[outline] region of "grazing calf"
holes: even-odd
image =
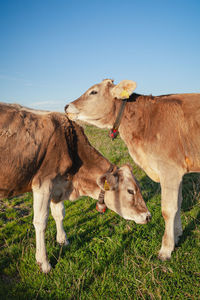
[[[73,201],[81,196],[86,195],[99,200],[99,207],[105,205],[126,219],[133,220],[138,223],[144,224],[150,220],[150,215],[143,199],[139,188],[134,177],[130,166],[125,165],[120,168],[115,167],[95,149],[91,146],[84,133],[82,128],[75,123],[67,119],[66,115],[59,113],[32,110],[18,105],[11,105],[0,103],[0,198],[10,197],[33,190],[34,205],[34,224],[36,232],[36,260],[44,273],[49,272],[51,267],[47,259],[45,244],[45,231],[50,207],[57,229],[57,242],[61,244],[69,244],[63,227],[64,209],[63,200],[68,199]]]
[[[146,96],[133,93],[136,87],[136,83],[129,80],[124,80],[115,86],[112,80],[104,80],[104,81],[91,87],[78,99],[66,106],[65,110],[68,116],[74,120],[78,119],[97,126],[101,128],[110,128],[112,139],[116,136],[119,131],[121,137],[127,145],[129,152],[133,159],[147,174],[151,179],[161,184],[162,196],[161,204],[162,208],[162,214],[165,221],[165,232],[162,241],[162,246],[159,253],[159,257],[163,260],[169,259],[176,243],[182,233],[182,229],[180,213],[182,198],[182,178],[184,174],[191,172],[200,172],[200,94],[175,94],[159,96]]]

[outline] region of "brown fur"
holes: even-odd
[[[155,156],[160,157],[164,157],[181,168],[186,172],[200,171],[200,136],[199,132],[200,124],[200,94],[189,95],[173,95],[156,97],[140,96],[135,103],[128,102],[121,125],[120,132],[122,136],[127,143],[132,139],[133,151],[138,149],[134,149],[134,142],[139,144],[145,153],[154,153]]]
[[[120,168],[114,166],[112,172],[108,173],[111,163],[105,158],[90,144],[81,127],[74,122],[69,120],[64,114],[52,112],[37,111],[25,108],[19,105],[14,105],[0,104],[0,198],[9,197],[33,190],[39,190],[44,183],[51,191],[51,200],[56,203],[66,199],[75,200],[81,196],[86,195],[98,199],[99,194],[101,189],[104,189],[104,182],[106,178],[110,187],[110,195],[104,194],[109,208],[113,209],[117,206],[121,207],[117,213],[124,215],[124,207],[127,218],[139,218],[138,214],[145,214],[141,217],[142,222],[146,222],[146,213],[149,217],[149,214],[136,181],[133,177],[131,167],[127,165]],[[129,185],[133,189],[139,191],[131,200],[126,185]],[[137,199],[137,205],[133,204]]]
[[[165,259],[170,258],[174,245],[178,238],[182,233],[182,229],[180,216],[182,180],[182,176],[186,173],[191,172],[200,172],[200,94],[176,94],[157,96],[146,96],[133,93],[128,100],[120,123],[119,132],[121,137],[127,145],[130,154],[134,160],[147,174],[153,180],[161,183],[162,195],[162,211],[166,226],[165,236],[163,244],[160,251],[160,258]],[[65,110],[72,115],[74,120],[78,119],[89,123],[101,128],[112,128],[119,112],[121,104],[121,92],[127,90],[127,85],[130,84],[134,90],[137,85],[133,82],[126,80],[121,81],[118,85],[114,85],[112,81],[106,80],[90,88],[78,99],[66,106]],[[97,91],[94,95],[90,93],[93,90]]]
[[[200,94],[189,94],[165,95],[156,97],[133,94],[126,105],[125,109],[119,130],[121,136],[127,145],[131,154],[138,164],[145,168],[140,160],[140,152],[137,147],[141,147],[144,153],[152,153],[156,156],[163,156],[180,167],[186,172],[192,172],[200,170],[200,137],[199,133],[200,121]],[[120,108],[121,100],[113,99],[111,95],[111,90],[115,85],[109,81],[107,85],[103,82],[90,88],[83,96],[73,102],[73,105],[80,111],[80,115],[84,113],[84,120],[97,126],[112,128]],[[98,96],[96,96],[96,102],[89,99],[91,90],[98,90]],[[186,157],[189,159],[190,163],[186,163]]]
[[[12,105],[0,104],[0,198],[9,197],[29,191],[33,190],[33,201],[34,217],[33,222],[36,232],[36,261],[40,266],[42,271],[46,273],[50,271],[51,267],[47,258],[45,243],[45,232],[50,205],[52,215],[56,223],[57,233],[57,242],[65,245],[69,244],[63,227],[64,209],[63,200],[68,199],[72,201],[84,195],[90,196],[96,199],[101,195],[103,189],[105,205],[126,219],[133,220],[138,223],[147,223],[151,217],[140,192],[133,196],[134,191],[139,190],[130,166],[125,165],[118,169],[116,166],[111,168],[111,163],[105,158],[94,148],[90,144],[81,127],[67,118],[64,114],[52,112],[36,111],[16,105]],[[106,190],[104,186],[106,178],[111,189]]]
[[[93,189],[96,184],[94,177],[95,172],[95,177],[108,170],[110,163],[98,152],[90,145],[81,128],[73,122],[68,120],[64,114],[56,113],[38,114],[35,110],[29,111],[17,105],[11,105],[1,104],[0,109],[0,197],[10,197],[24,192],[31,191],[32,186],[40,186],[42,181],[64,175],[73,177],[75,182],[84,188]]]

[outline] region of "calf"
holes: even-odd
[[[125,165],[120,168],[115,167],[95,149],[90,144],[84,133],[82,128],[75,123],[67,119],[66,115],[59,113],[31,110],[18,105],[9,105],[1,103],[0,106],[0,198],[11,197],[26,192],[33,191],[34,204],[34,225],[36,232],[36,260],[44,273],[49,272],[51,267],[47,259],[45,244],[45,231],[50,207],[57,229],[57,242],[61,244],[69,244],[63,227],[64,209],[63,200],[68,199],[72,201],[84,195],[97,199],[104,200],[107,207],[111,209],[126,219],[133,220],[138,223],[147,223],[151,218],[141,194],[140,190],[132,173],[132,169],[129,165]],[[99,208],[104,204],[100,203]]]
[[[136,83],[130,80],[124,80],[115,86],[113,81],[108,79],[91,87],[78,99],[66,106],[65,111],[71,119],[76,119],[84,121],[102,128],[110,128],[112,139],[116,136],[119,131],[121,137],[126,144],[133,159],[147,174],[151,179],[161,184],[162,196],[161,204],[162,206],[162,214],[165,221],[165,231],[162,242],[162,246],[159,253],[159,257],[163,260],[169,259],[176,243],[182,233],[182,229],[180,213],[182,198],[182,178],[184,174],[191,172],[200,172],[200,94],[177,94],[158,96],[146,96],[133,93],[136,87]]]

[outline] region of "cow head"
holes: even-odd
[[[107,207],[115,212],[127,220],[133,220],[137,223],[144,224],[151,220],[151,215],[147,208],[142,196],[138,183],[134,177],[132,172],[132,168],[128,165],[124,165],[112,173],[106,173],[96,180],[101,189],[105,191],[104,201]]]
[[[136,87],[136,82],[129,80],[123,80],[118,84],[114,86],[113,80],[107,79],[100,83],[95,85],[90,88],[79,98],[68,105],[65,106],[65,111],[68,117],[73,120],[80,120],[97,126],[101,128],[111,128],[113,124],[115,116],[116,103],[132,94]]]

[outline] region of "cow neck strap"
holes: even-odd
[[[116,138],[119,133],[118,131],[120,124],[123,114],[126,104],[128,100],[128,98],[124,99],[123,99],[121,104],[120,109],[118,113],[117,117],[112,128],[109,133],[110,138],[113,140]]]
[[[99,194],[98,201],[96,205],[96,209],[101,213],[104,213],[106,210],[106,206],[104,200],[105,192],[102,188]],[[107,172],[105,173],[109,174],[107,173],[112,173],[114,169],[114,165],[111,164]]]

